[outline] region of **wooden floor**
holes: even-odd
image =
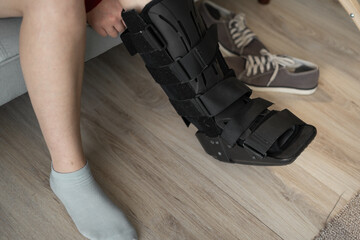
[[[118,206],[122,208],[139,233],[140,239],[157,240],[184,239],[188,240],[277,239],[312,239],[330,218],[340,210],[360,188],[360,33],[336,0],[273,0],[270,5],[261,6],[254,0],[217,0],[218,3],[237,11],[243,10],[247,15],[249,25],[274,53],[284,53],[309,60],[319,64],[321,71],[319,90],[313,95],[307,97],[284,94],[253,94],[277,102],[277,108],[289,108],[306,122],[314,124],[318,130],[318,136],[294,164],[284,167],[260,167],[224,164],[206,155],[194,136],[195,128],[187,129],[168,102],[166,96],[146,71],[139,57],[130,58],[122,45],[86,63],[82,102],[82,133],[85,151],[96,179]],[[55,239],[83,239],[74,226],[63,207],[49,188],[48,177],[50,169],[50,158],[27,94],[0,108],[0,239]]]

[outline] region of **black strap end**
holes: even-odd
[[[120,35],[122,36],[120,36],[123,43],[131,56],[132,56],[136,55],[138,51],[137,51],[135,47],[132,43],[131,38],[129,35],[129,30],[127,29]]]

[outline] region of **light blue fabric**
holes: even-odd
[[[27,92],[22,73],[19,60],[19,32],[22,18],[8,18],[4,19],[0,19],[0,106]],[[108,37],[104,38],[99,35],[89,26],[87,28],[87,34],[86,55],[85,59],[86,61],[97,56],[115,46],[121,43],[120,37],[115,39]]]
[[[124,213],[109,199],[92,176],[88,161],[84,167],[76,171],[68,173],[60,173],[55,171],[51,163],[50,187],[63,204],[81,234],[87,238],[93,240],[138,240],[137,234],[134,228],[128,220]]]

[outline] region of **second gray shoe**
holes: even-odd
[[[245,55],[260,55],[260,51],[263,49],[267,49],[263,43],[258,39],[252,30],[247,27],[244,13],[235,14],[224,8],[210,1],[201,1],[197,3],[197,7],[208,28],[215,23],[217,25],[219,42],[221,51],[224,56]]]
[[[210,1],[206,0],[197,3],[197,7],[208,28],[215,23],[217,26],[219,43],[220,49],[228,65],[235,70],[237,77],[255,91],[280,92],[307,95],[314,93],[318,87],[319,70],[318,66],[311,62],[288,56],[271,54],[265,46],[247,26],[244,13],[235,14],[224,8]]]
[[[238,78],[246,84],[252,89],[256,91],[275,92],[280,92],[304,95],[308,95],[314,93],[318,87],[319,70],[318,66],[311,62],[289,56],[279,55],[273,55],[264,49],[260,51],[261,56],[254,56],[252,55],[240,57],[239,56],[227,57],[225,58],[230,68],[234,69]]]

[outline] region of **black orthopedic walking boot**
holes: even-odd
[[[120,36],[131,55],[139,53],[143,59],[147,68],[157,83],[159,83],[169,98],[172,105],[187,125],[192,124],[198,128],[196,136],[207,153],[219,160],[226,162],[256,165],[285,165],[293,162],[314,138],[317,130],[312,126],[306,124],[286,109],[281,111],[267,110],[273,104],[261,98],[250,99],[251,90],[236,78],[233,71],[226,64],[218,48],[217,30],[215,24],[207,29],[202,19],[194,6],[193,0],[153,0],[139,13],[133,10],[121,13],[128,29]]]

